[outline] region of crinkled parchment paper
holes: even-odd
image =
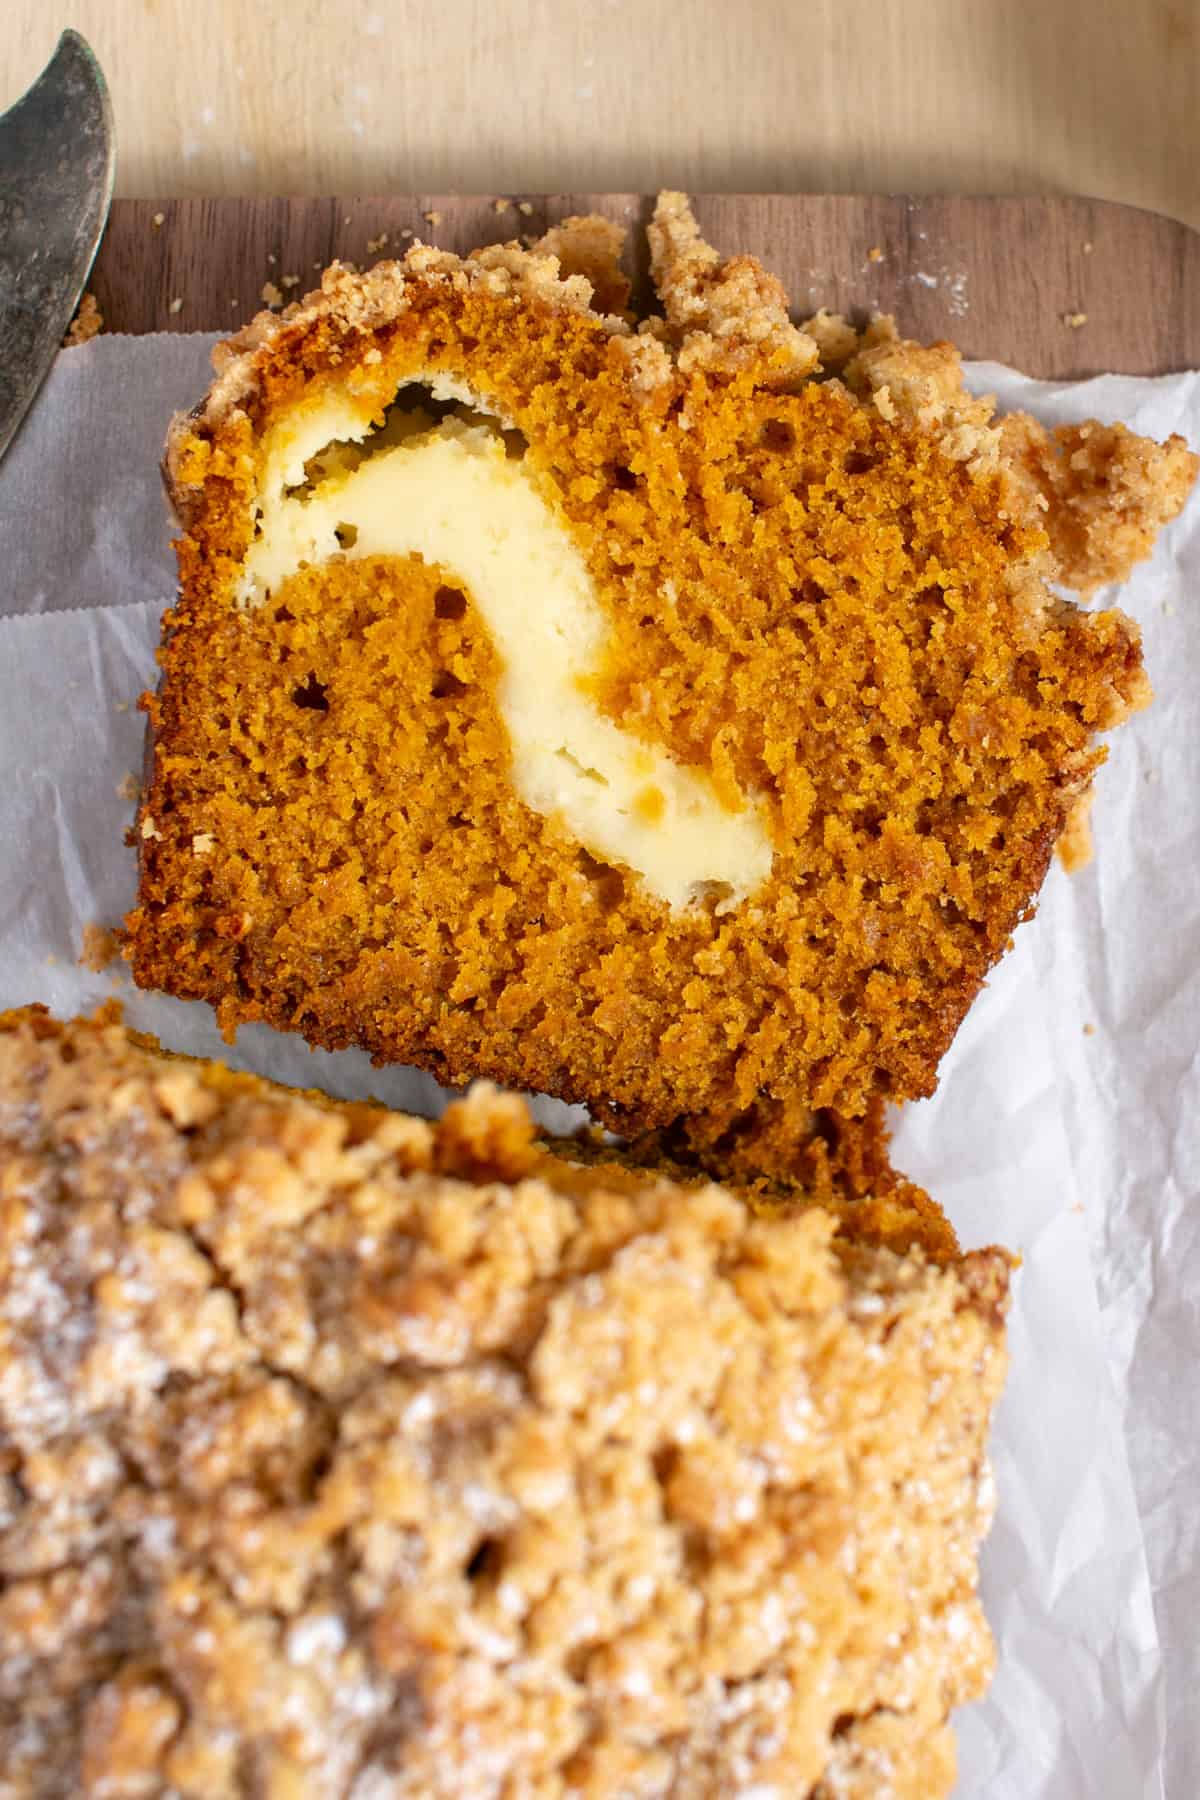
[[[1023,1253],[1011,1330],[1012,1372],[993,1437],[1000,1510],[984,1559],[984,1594],[1000,1647],[999,1670],[988,1699],[960,1715],[960,1795],[975,1800],[1194,1800],[1200,1784],[1200,1266],[1200,502],[1195,501],[1121,597],[1142,625],[1157,704],[1119,732],[1098,783],[1096,863],[1071,879],[1053,870],[1039,911],[969,1017],[946,1063],[938,1096],[906,1111],[897,1134],[897,1161],[945,1204],[967,1244],[999,1240]],[[119,971],[89,972],[77,963],[85,923],[117,923],[134,896],[134,857],[123,845],[143,743],[136,695],[153,681],[158,618],[172,591],[170,529],[156,468],[168,414],[203,392],[210,338],[103,338],[64,354],[0,473],[0,1006],[40,999],[65,1015],[119,992],[130,1020],[177,1048],[226,1057],[271,1076],[430,1110],[438,1088],[411,1070],[374,1071],[360,1054],[324,1055],[261,1027],[243,1031],[232,1055],[221,1045],[208,1009],[137,993]],[[986,365],[971,372],[973,383],[1052,422],[1097,414],[1159,436],[1178,430],[1200,445],[1200,375],[1050,386]]]

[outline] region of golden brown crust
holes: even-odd
[[[835,1242],[823,1214],[757,1220],[721,1189],[579,1168],[531,1149],[522,1106],[479,1090],[435,1127],[374,1108],[325,1105],[214,1066],[161,1056],[105,1019],[64,1026],[34,1008],[0,1019],[0,1445],[0,1764],[12,1800],[71,1793],[485,1800],[510,1792],[714,1800],[753,1788],[825,1793],[935,1800],[954,1778],[948,1710],[982,1690],[992,1651],[976,1593],[976,1551],[993,1505],[983,1452],[988,1418],[1002,1378],[1007,1258],[982,1252],[946,1268]]]
[[[668,327],[638,334],[589,310],[587,283],[545,255],[502,246],[465,261],[425,249],[359,277],[336,269],[288,320],[265,316],[231,346],[209,400],[172,433],[171,482],[186,528],[179,545],[182,597],[166,622],[163,689],[149,705],[158,751],[137,826],[142,875],[130,951],[138,982],[213,1002],[226,1029],[263,1017],[332,1048],[358,1042],[381,1060],[418,1062],[450,1082],[478,1075],[583,1101],[620,1131],[662,1130],[684,1116],[693,1142],[717,1143],[737,1118],[864,1112],[881,1092],[899,1099],[926,1092],[963,1013],[1037,893],[1056,840],[1105,753],[1095,740],[1146,695],[1136,628],[1117,611],[1087,614],[1054,597],[1040,497],[1015,475],[989,404],[966,394],[953,347],[904,345],[884,320],[857,338],[842,379],[776,382],[788,359],[779,300],[761,273],[725,273],[675,198],[665,197],[656,229]],[[393,557],[300,571],[268,608],[239,608],[230,593],[251,534],[262,431],[300,395],[353,373],[381,403],[415,373],[431,367],[472,388],[527,438],[526,466],[586,559],[610,622],[610,648],[591,695],[607,717],[703,772],[731,803],[755,793],[770,815],[775,867],[763,888],[732,912],[700,904],[669,914],[626,870],[599,864],[515,798],[492,643],[468,595],[449,618],[437,610],[447,573]],[[693,362],[684,353],[695,336],[725,348]]]
[[[889,1134],[873,1109],[867,1119],[848,1121],[828,1112],[813,1115],[808,1132],[781,1133],[755,1115],[743,1122],[732,1141],[705,1142],[692,1121],[681,1121],[672,1131],[645,1134],[627,1142],[590,1127],[568,1140],[548,1140],[542,1149],[586,1168],[599,1168],[605,1181],[638,1180],[646,1170],[657,1171],[683,1187],[717,1181],[763,1216],[774,1217],[816,1208],[835,1219],[839,1241],[885,1248],[901,1256],[916,1250],[936,1265],[955,1263],[962,1254],[950,1220],[928,1194],[892,1169],[888,1155]]]
[[[627,1153],[646,1166],[670,1168],[674,1179],[701,1174],[730,1187],[759,1210],[773,1211],[811,1204],[824,1208],[839,1220],[839,1229],[849,1240],[882,1245],[901,1254],[917,1246],[934,1262],[956,1259],[960,1250],[950,1221],[929,1195],[894,1169],[889,1154],[890,1134],[883,1097],[875,1095],[863,1117],[849,1119],[830,1110],[812,1111],[782,1102],[760,1100],[744,1111],[681,1118],[666,1130],[634,1138]]]

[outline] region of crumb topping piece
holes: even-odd
[[[598,313],[624,317],[630,294],[630,284],[621,264],[627,234],[622,227],[602,215],[570,215],[543,234],[532,246],[533,253],[556,257],[562,277],[580,275],[587,279],[592,289],[592,303]]]
[[[63,341],[65,347],[69,348],[88,342],[102,332],[104,327],[104,318],[95,295],[89,290],[84,293]]]
[[[1045,520],[1060,580],[1086,596],[1103,584],[1125,580],[1133,566],[1149,556],[1160,529],[1180,512],[1200,472],[1200,458],[1177,433],[1161,444],[1135,434],[1122,424],[1106,425],[1094,420],[1048,430],[1026,413],[1015,413],[1002,420],[1001,431],[1005,454],[1012,468],[1029,483],[1045,508]]]
[[[723,261],[716,250],[703,240],[686,195],[667,191],[659,196],[648,232],[652,274],[670,328],[679,345],[679,365],[682,370],[732,371],[755,362],[766,385],[784,384],[813,372],[818,362],[818,347],[808,334],[791,323],[783,284],[765,271],[754,257],[739,256]]]

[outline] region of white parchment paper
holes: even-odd
[[[1200,504],[1196,500],[1121,596],[1142,625],[1157,704],[1117,733],[1094,813],[1099,852],[1092,869],[1071,878],[1052,872],[1038,912],[972,1012],[945,1064],[938,1096],[902,1115],[895,1159],[943,1202],[967,1244],[999,1240],[1023,1253],[1011,1331],[1012,1371],[992,1442],[1001,1508],[984,1560],[984,1594],[1001,1653],[989,1698],[959,1716],[961,1800],[1194,1800],[1200,1786],[1200,1316]],[[89,972],[77,963],[85,923],[116,923],[134,898],[134,855],[123,846],[143,740],[136,695],[153,681],[159,614],[173,592],[170,529],[156,468],[168,414],[204,391],[211,338],[102,338],[63,355],[0,473],[0,1007],[39,999],[66,1015],[118,992],[132,1021],[177,1048],[218,1056],[284,1080],[435,1110],[440,1091],[412,1070],[374,1071],[359,1053],[325,1054],[259,1026],[242,1032],[233,1053],[221,1044],[208,1009],[137,993],[119,971]],[[1158,437],[1177,429],[1200,445],[1200,374],[1149,381],[1109,377],[1067,388],[1035,383],[995,366],[977,366],[971,382],[1045,418],[1116,417]],[[546,1118],[562,1125],[571,1112],[547,1102]]]

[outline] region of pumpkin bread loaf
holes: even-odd
[[[779,1793],[821,1800],[937,1800],[954,1782],[949,1710],[984,1688],[993,1650],[976,1594],[976,1554],[992,1508],[984,1439],[1003,1373],[1008,1257],[996,1250],[935,1262],[862,1243],[820,1208],[758,1217],[730,1192],[537,1145],[524,1103],[481,1085],[433,1125],[368,1105],[343,1106],[159,1051],[105,1018],[62,1025],[35,1007],[0,1020],[0,1785],[9,1800],[172,1794],[183,1800],[493,1800],[576,1795],[698,1800]]]

